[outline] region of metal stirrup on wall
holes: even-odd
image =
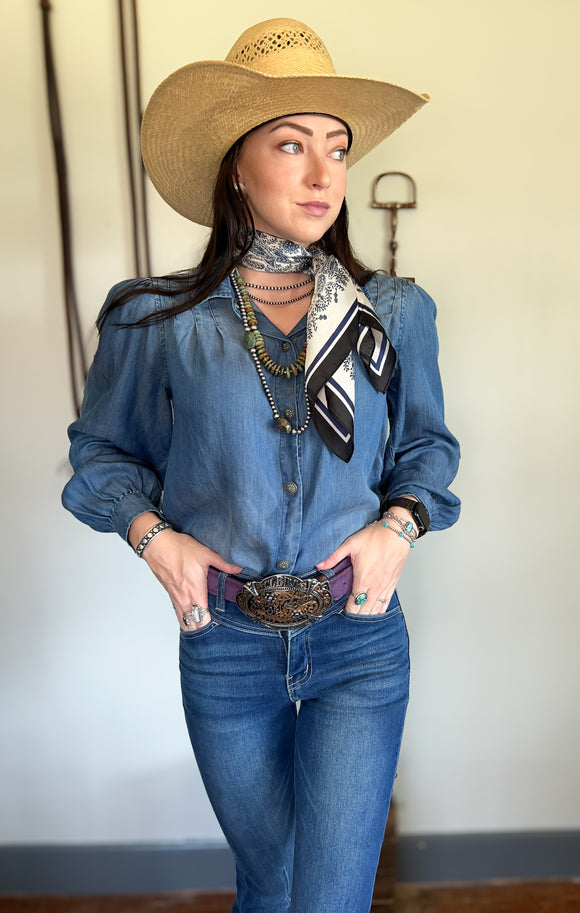
[[[372,208],[383,209],[389,210],[391,214],[391,239],[389,246],[391,252],[390,275],[396,277],[396,253],[398,246],[396,239],[396,235],[398,224],[398,213],[400,209],[409,209],[416,208],[416,185],[414,180],[408,173],[397,171],[383,173],[377,176],[372,187]],[[406,202],[381,202],[376,199],[378,183],[383,179],[392,176],[397,176],[405,178],[410,184],[411,188],[411,200]]]

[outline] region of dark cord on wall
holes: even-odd
[[[138,28],[136,0],[118,0],[121,66],[123,81],[123,92],[126,148],[131,200],[133,245],[135,272],[138,277],[151,276],[149,236],[146,207],[145,172],[140,153],[140,130],[142,118]]]
[[[61,238],[62,265],[67,335],[67,344],[71,391],[75,413],[79,416],[83,389],[87,375],[87,365],[79,314],[75,287],[72,252],[72,238],[67,168],[59,100],[50,29],[50,19],[51,5],[49,0],[41,0],[40,5],[42,11],[44,56],[49,114],[57,177]]]

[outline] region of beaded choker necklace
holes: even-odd
[[[309,290],[300,294],[296,297],[279,301],[273,301],[261,298],[252,292],[251,296],[253,300],[261,304],[276,307],[280,307],[292,304],[305,299],[311,296],[313,292],[314,278],[309,276],[308,278],[295,284],[278,286],[254,284],[244,280],[245,289],[255,289],[265,291],[290,291],[304,288],[306,286],[312,286]]]
[[[301,427],[294,429],[285,415],[280,415],[267,382],[263,367],[275,376],[282,376],[289,379],[304,370],[306,355],[306,343],[297,360],[288,366],[282,366],[278,364],[270,357],[265,348],[262,336],[258,329],[257,319],[248,294],[245,284],[238,271],[234,269],[231,274],[232,282],[240,308],[244,330],[244,345],[248,350],[255,366],[278,428],[286,433],[298,435],[304,432],[310,423],[311,413],[308,397],[306,397],[306,421]]]
[[[312,296],[312,289],[296,297],[290,299],[286,299],[282,301],[271,301],[260,298],[254,294],[252,296],[253,300],[259,303],[271,306],[278,307],[286,306],[305,299]]]
[[[246,288],[258,289],[261,290],[282,291],[298,289],[314,282],[313,278],[311,277],[303,281],[292,285],[275,286],[261,285],[252,283],[245,281]]]

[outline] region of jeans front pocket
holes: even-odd
[[[180,628],[180,635],[184,640],[189,641],[200,639],[212,632],[215,628],[219,626],[217,622],[212,618],[209,624],[201,628],[189,631],[185,631]]]
[[[375,623],[390,619],[400,614],[402,610],[396,591],[394,592],[389,604],[384,612],[371,614],[362,612],[356,613],[348,611],[344,608],[341,613],[347,620],[362,623]]]

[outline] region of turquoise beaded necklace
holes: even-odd
[[[306,396],[306,420],[300,428],[293,428],[286,414],[280,415],[265,376],[263,366],[274,376],[281,376],[289,379],[304,370],[306,354],[306,343],[295,362],[288,366],[278,365],[268,354],[265,348],[262,336],[258,329],[257,318],[244,282],[238,271],[234,269],[231,274],[231,279],[238,302],[244,328],[244,346],[248,350],[256,368],[263,389],[270,406],[278,428],[285,433],[296,435],[302,434],[309,425],[311,417],[310,404]]]

